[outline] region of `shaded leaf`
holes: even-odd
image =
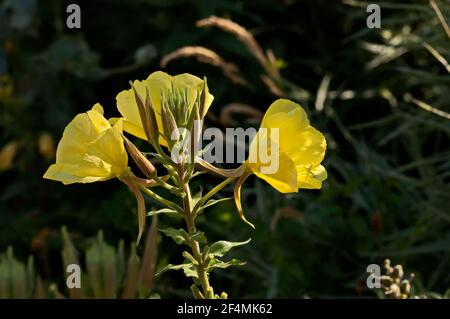
[[[188,237],[188,235],[185,230],[181,229],[177,229],[169,227],[170,228],[160,229],[161,233],[162,232],[167,236],[172,238],[177,244],[181,244],[185,243]]]
[[[198,278],[196,270],[194,265],[193,265],[189,262],[190,263],[186,263],[177,265],[169,264],[160,270],[156,275],[156,276],[160,276],[163,273],[170,270],[183,270],[185,276],[190,277]]]
[[[208,266],[208,269],[217,268],[223,269],[227,268],[231,266],[242,266],[246,264],[246,262],[236,259],[232,259],[226,262],[220,260],[213,258],[215,259],[212,259]]]
[[[203,212],[204,210],[205,209],[209,207],[219,203],[222,202],[233,199],[233,197],[224,197],[226,198],[217,199],[213,199],[209,200],[202,206],[197,210],[197,214],[199,214]]]
[[[248,243],[252,240],[250,239],[246,240],[248,241],[238,242],[218,241],[214,243],[210,246],[209,253],[210,255],[220,257],[224,256],[228,251],[234,247],[240,246]]]
[[[155,210],[154,210],[147,212],[147,216],[153,216],[157,215],[162,214],[169,216],[179,216],[180,214],[176,211],[172,209],[168,208],[161,208],[163,209]]]

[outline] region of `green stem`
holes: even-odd
[[[163,179],[155,174],[155,175],[153,178],[159,185],[168,190],[173,194],[175,195],[179,195],[180,194],[180,190],[179,188],[168,183]]]
[[[194,215],[195,215],[198,210],[199,209],[200,209],[202,205],[206,203],[206,201],[210,199],[213,196],[231,182],[236,179],[233,177],[229,177],[216,186],[212,189],[204,196],[198,201],[192,211]]]
[[[140,186],[140,188],[143,192],[162,204],[168,207],[173,209],[181,214],[185,213],[184,212],[184,210],[178,205],[168,200],[167,200],[144,186]]]
[[[178,171],[180,186],[183,188],[184,194],[183,200],[184,216],[189,234],[193,234],[196,230],[195,223],[195,219],[192,208],[192,198],[188,181],[184,181],[184,170],[183,165],[179,165],[179,173]],[[196,267],[198,278],[202,287],[203,292],[203,296],[207,297],[212,295],[212,299],[214,297],[213,290],[209,282],[208,275],[206,271],[204,262],[200,248],[199,242],[195,240],[191,240],[190,243],[191,249],[194,257],[198,263]]]

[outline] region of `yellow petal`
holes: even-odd
[[[293,161],[285,154],[281,153],[278,159],[278,168],[275,173],[269,174],[263,172],[261,163],[251,163],[247,162],[246,164],[255,175],[269,183],[273,187],[282,193],[288,193],[297,192],[298,189],[297,184],[297,174],[295,166]]]
[[[323,160],[326,148],[326,141],[322,133],[310,126],[306,113],[300,105],[291,101],[283,99],[279,99],[270,106],[263,119],[261,127],[270,128],[278,128],[279,132],[279,139],[280,151],[286,153],[296,164],[317,166]]]
[[[318,165],[312,169],[308,169],[303,167],[297,167],[298,176],[297,176],[298,188],[309,189],[319,189],[322,187],[322,183],[327,177],[327,173],[325,169],[322,165]]]
[[[200,94],[203,88],[204,84],[203,80],[193,75],[186,73],[178,75],[173,77],[173,83],[174,89],[182,91],[186,90],[188,94],[189,109],[192,109],[195,102],[197,98]],[[204,114],[201,114],[202,117],[206,114],[214,98],[209,92],[207,85],[206,87],[206,103],[205,107]]]
[[[87,183],[104,180],[119,176],[127,170],[127,163],[128,159],[124,147],[122,133],[123,120],[119,120],[112,128],[108,121],[102,116],[103,110],[98,103],[87,113],[79,114],[68,124],[58,145],[56,163],[50,166],[46,173],[44,174],[44,178],[60,181],[65,184],[78,183]]]
[[[116,124],[119,120],[123,120],[123,130],[135,136],[145,140],[147,139],[146,136],[145,132],[142,126],[138,126],[134,123],[123,118],[109,118],[108,122],[112,125]]]
[[[270,105],[263,118],[261,125],[261,127],[272,128],[283,128],[287,132],[295,132],[304,129],[310,125],[308,120],[307,115],[303,108],[298,104],[286,99],[278,99]],[[288,133],[284,138],[289,138]]]
[[[172,77],[168,74],[164,72],[160,71],[156,71],[149,75],[145,82],[147,86],[152,103],[156,113],[160,118],[161,110],[161,94],[167,94],[168,91],[171,90],[172,84]],[[157,123],[160,125],[160,122]],[[162,128],[161,126],[158,127]]]
[[[141,129],[143,133],[144,132],[140,118],[138,106],[137,106],[134,93],[132,89],[128,89],[120,92],[116,97],[117,107],[120,113],[124,119],[125,123],[130,123],[124,125],[124,130],[131,134],[141,138],[146,139],[145,134],[139,136],[135,133],[139,133]],[[145,81],[134,81],[133,85],[137,91],[141,98],[145,100],[146,94],[146,88],[147,86]],[[128,131],[129,128],[132,131]]]
[[[280,155],[280,167],[279,171],[273,174],[265,174],[261,170],[260,160],[255,161],[260,165],[249,165],[253,172],[259,177],[265,180],[275,188],[281,192],[285,193],[290,192],[295,192],[300,188],[321,188],[322,181],[326,179],[326,171],[320,164],[324,157],[326,149],[326,141],[322,133],[310,126],[306,113],[300,105],[291,101],[284,99],[277,99],[269,108],[264,117],[256,138],[251,142],[249,153],[249,161],[257,155],[257,144],[265,139],[270,141],[269,149],[271,154],[273,147],[278,147],[278,152]]]
[[[98,103],[96,103],[92,108],[92,110],[94,110],[101,114],[102,115],[104,114],[104,110],[102,106]]]
[[[109,123],[98,110],[99,105],[96,104],[92,109],[86,113],[78,114],[66,127],[64,131],[63,136],[57,147],[56,162],[77,162],[80,157],[85,153],[88,144],[97,138],[100,133],[111,127]]]
[[[120,119],[112,128],[107,130],[88,146],[86,153],[90,156],[93,156],[98,158],[110,165],[111,169],[109,175],[117,177],[121,175],[127,168],[128,158],[125,150],[123,138],[121,134],[123,125]]]
[[[133,122],[126,120],[124,120],[123,125],[123,130],[137,137],[142,139],[147,140],[147,138],[144,130],[142,126],[139,126],[137,125]]]
[[[86,165],[79,164],[61,163],[57,163],[50,166],[46,172],[43,177],[52,180],[59,181],[66,185],[74,183],[89,183],[106,180],[113,177],[109,176],[110,168],[106,167],[97,166],[93,164],[92,165],[84,164]]]
[[[327,144],[325,138],[321,132],[310,126],[306,129],[292,136],[291,141],[280,146],[281,149],[289,155],[296,165],[311,166],[313,167],[319,165],[324,158]]]
[[[189,103],[188,108],[192,108],[197,97],[203,88],[204,82],[202,79],[187,73],[174,76],[173,77],[166,73],[161,71],[157,71],[149,75],[147,79],[143,81],[134,81],[133,85],[141,97],[144,101],[148,90],[155,113],[156,121],[158,126],[159,132],[163,133],[163,125],[161,115],[161,95],[168,96],[172,89],[187,93]],[[124,130],[129,133],[143,139],[146,139],[135,98],[132,88],[119,93],[116,98],[118,110],[124,119]],[[206,100],[205,113],[213,102],[213,97],[206,87]],[[167,146],[166,142],[161,136],[159,139],[160,144]]]

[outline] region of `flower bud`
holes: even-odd
[[[178,132],[178,128],[177,123],[174,116],[167,103],[163,102],[162,103],[161,107],[161,111],[163,126],[163,131],[169,145],[173,144],[172,137],[172,136],[176,136],[178,138],[179,134],[176,132]]]
[[[133,159],[136,164],[143,173],[149,178],[150,178],[154,177],[156,170],[152,163],[147,159],[137,147],[126,138],[124,136],[124,139],[125,145],[130,155]]]
[[[143,129],[148,140],[151,141],[152,138],[154,134],[151,125],[150,121],[149,112],[147,109],[147,103],[144,104],[144,102],[133,84],[134,83],[131,83],[139,113]]]
[[[146,88],[146,92],[145,107],[147,113],[145,114],[147,115],[150,132],[152,132],[155,137],[156,142],[157,140],[156,138],[159,134],[158,125],[157,123],[154,106],[153,107],[148,89],[149,88]]]

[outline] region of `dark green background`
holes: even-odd
[[[450,112],[450,73],[421,45],[425,41],[450,60],[450,41],[427,1],[381,1],[382,29],[367,29],[365,4],[351,5],[335,0],[186,1],[182,0],[78,1],[82,14],[80,30],[68,30],[65,25],[67,1],[2,0],[0,4],[0,74],[8,74],[14,81],[14,96],[6,101],[0,101],[0,146],[14,140],[23,143],[12,168],[0,174],[0,252],[12,245],[19,259],[24,260],[29,253],[35,255],[37,268],[46,280],[62,283],[60,226],[67,225],[81,251],[101,228],[108,242],[115,244],[122,238],[131,244],[137,235],[134,198],[119,181],[67,186],[40,178],[53,160],[44,159],[37,151],[37,138],[43,132],[50,132],[58,142],[65,126],[76,115],[100,101],[108,116],[116,116],[115,95],[129,86],[128,81],[145,78],[159,67],[161,57],[184,45],[201,45],[213,50],[237,65],[249,84],[245,87],[234,84],[215,67],[199,63],[193,58],[180,59],[169,64],[165,71],[174,74],[185,72],[207,77],[210,90],[216,97],[210,111],[219,116],[222,106],[233,102],[246,103],[264,111],[277,97],[271,94],[260,78],[264,71],[244,45],[231,35],[215,28],[196,29],[195,22],[212,14],[229,18],[250,30],[264,49],[271,49],[287,66],[281,70],[282,77],[306,91],[309,96],[298,100],[307,111],[311,121],[327,137],[328,147],[324,165],[330,175],[322,190],[302,190],[297,194],[284,196],[253,176],[245,185],[243,195],[247,217],[257,225],[254,231],[240,221],[231,202],[208,211],[199,224],[211,239],[244,240],[252,236],[252,243],[236,250],[234,255],[249,262],[246,266],[212,274],[212,283],[234,297],[340,297],[375,296],[365,286],[366,268],[369,263],[381,263],[386,256],[417,274],[416,287],[418,292],[438,291],[443,294],[450,285],[450,138],[450,121],[422,109],[404,98],[407,93],[443,111]],[[176,272],[168,272],[158,279],[155,290],[163,297],[189,297],[189,281]],[[331,76],[329,90],[338,95],[350,89],[355,95],[350,98],[327,98],[323,112],[316,111],[314,105],[319,85],[326,74]],[[368,70],[367,64],[378,56],[363,47],[368,43],[387,46],[394,50],[407,50],[400,56]],[[161,238],[159,264],[180,261],[181,249],[167,238]],[[279,207],[294,207],[302,218],[281,218],[273,230],[268,227]],[[33,250],[32,241],[45,227],[50,231],[42,250]],[[147,48],[147,59],[136,61],[136,52],[142,47]],[[212,177],[200,181],[205,190],[218,181]],[[442,10],[450,22],[450,7],[439,1]],[[389,42],[382,33],[391,32],[397,40]],[[161,224],[173,224],[172,220],[161,219]]]

